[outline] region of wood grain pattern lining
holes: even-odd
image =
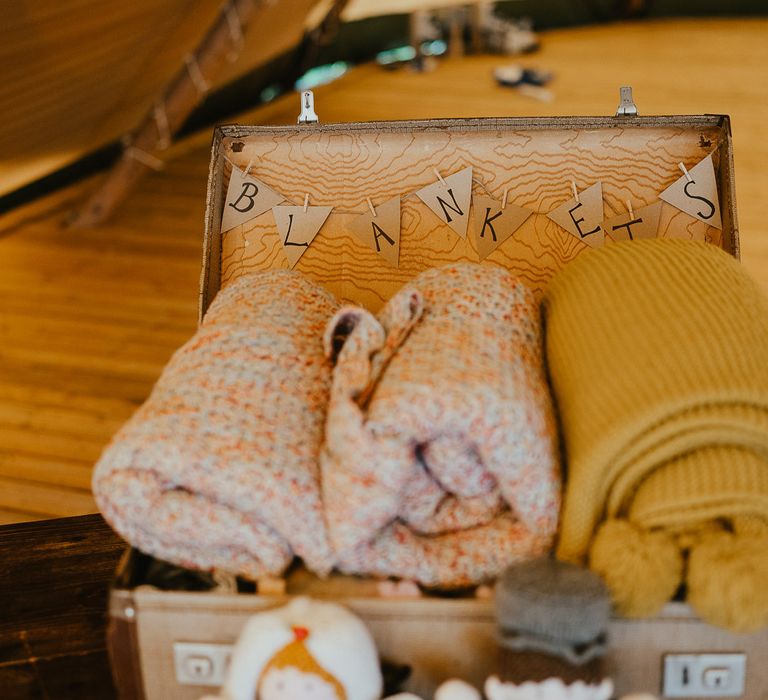
[[[463,260],[478,261],[471,223],[466,241],[453,233],[412,192],[435,181],[433,167],[445,176],[472,165],[474,194],[489,194],[501,200],[505,188],[510,202],[536,211],[514,235],[488,257],[488,262],[509,268],[540,295],[554,272],[588,247],[549,220],[545,214],[570,196],[571,179],[581,190],[599,180],[603,182],[605,219],[623,212],[629,198],[637,208],[656,201],[660,192],[680,177],[678,162],[693,164],[712,151],[719,172],[729,160],[720,156],[729,143],[727,131],[718,117],[658,118],[646,125],[597,118],[452,120],[245,129],[239,126],[224,130],[214,154],[214,178],[209,185],[209,237],[220,237],[220,283],[222,287],[245,273],[288,266],[270,211],[222,234],[216,229],[232,164],[244,168],[253,161],[253,174],[298,205],[308,192],[311,204],[337,207],[296,266],[340,297],[377,310],[401,285],[426,268]],[[377,203],[403,194],[400,265],[397,270],[355,239],[348,226],[355,215],[367,211],[366,197]],[[735,239],[735,224],[728,218],[725,235],[664,203],[658,236],[681,236],[722,245]],[[203,289],[205,307],[218,287],[215,273],[209,270],[209,289]],[[213,255],[206,262],[209,268],[219,264]]]

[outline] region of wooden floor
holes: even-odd
[[[173,148],[165,171],[150,175],[129,198],[111,224],[92,231],[71,231],[61,226],[62,219],[93,183],[84,183],[0,218],[0,523],[91,512],[95,508],[89,489],[91,468],[113,432],[146,397],[169,355],[194,332],[210,137],[207,132]],[[371,66],[356,69],[334,84],[316,91],[317,110],[323,121],[498,115],[613,114],[620,84],[632,84],[641,114],[729,112],[733,120],[742,259],[768,291],[768,222],[762,208],[768,189],[768,135],[764,127],[768,106],[768,20],[699,20],[603,26],[554,32],[543,36],[543,50],[524,62],[555,70],[555,102],[541,103],[494,85],[489,72],[503,60],[485,56],[446,61],[432,74],[388,73]],[[291,123],[298,113],[296,96],[288,96],[237,121],[256,123]]]

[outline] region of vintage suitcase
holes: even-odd
[[[625,212],[628,199],[636,209],[657,201],[660,193],[681,176],[679,163],[691,165],[712,154],[723,226],[721,231],[667,204],[662,205],[657,235],[706,240],[738,257],[738,242],[731,135],[727,115],[639,117],[628,103],[612,117],[509,118],[330,124],[314,123],[307,93],[301,96],[306,124],[270,127],[224,126],[215,130],[211,158],[200,296],[201,318],[219,289],[248,272],[290,266],[270,211],[223,232],[220,227],[233,166],[250,173],[294,203],[335,207],[294,266],[341,297],[375,310],[405,282],[426,268],[454,261],[479,259],[472,227],[464,239],[437,218],[413,192],[435,181],[472,165],[474,192],[534,210],[534,214],[486,259],[510,269],[540,294],[555,271],[588,247],[549,219],[545,214],[584,188],[601,181],[606,219]],[[109,640],[115,676],[124,698],[195,699],[220,682],[230,648],[248,614],[284,602],[284,596],[303,593],[344,601],[368,623],[385,659],[414,667],[407,688],[428,699],[440,681],[456,675],[479,685],[495,668],[497,656],[491,601],[474,597],[380,598],[374,582],[342,577],[320,582],[298,569],[288,579],[285,593],[162,590],[142,584],[147,558],[132,550],[124,559],[111,595]],[[745,698],[768,698],[768,669],[760,662],[768,650],[768,631],[738,637],[703,623],[682,603],[670,603],[659,617],[642,621],[617,619],[612,623],[609,668],[620,693],[643,690],[660,694],[665,653],[733,652],[746,655]],[[350,232],[353,217],[397,196],[402,196],[399,262],[397,268]]]

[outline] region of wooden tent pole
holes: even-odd
[[[235,60],[241,49],[246,28],[253,19],[257,9],[274,0],[231,0],[224,7],[194,53],[187,56],[184,64],[169,84],[161,98],[154,104],[135,131],[126,138],[123,153],[101,184],[80,210],[73,215],[69,225],[76,227],[91,227],[101,223],[107,219],[133,186],[148,169],[159,169],[164,165],[155,153],[169,147],[173,135],[181,126],[194,108],[204,97],[209,85],[229,61]]]

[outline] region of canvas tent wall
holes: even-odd
[[[89,0],[33,0],[29,2],[3,3],[0,12],[0,62],[4,67],[0,90],[0,196],[41,177],[118,138],[135,127],[182,64],[186,55],[198,44],[222,8],[221,0],[134,0],[124,3]],[[303,34],[308,13],[317,0],[286,0],[265,3],[247,36],[241,54],[216,79],[212,87],[223,85],[296,44]]]
[[[0,85],[0,197],[80,159],[134,129],[182,65],[185,56],[198,45],[223,7],[222,0],[133,0],[121,3],[92,0],[27,0],[16,2],[0,2],[0,63],[3,67]],[[260,7],[258,18],[248,32],[241,55],[211,82],[212,90],[227,85],[295,46],[307,29],[315,26],[326,14],[335,0],[254,0]],[[532,16],[538,28],[615,17],[618,6],[641,7],[646,14],[764,13],[763,0],[676,0],[661,4],[640,0],[594,0],[576,4],[563,0],[502,0],[502,12]],[[471,0],[349,0],[341,18],[348,22],[389,15],[468,4]]]

